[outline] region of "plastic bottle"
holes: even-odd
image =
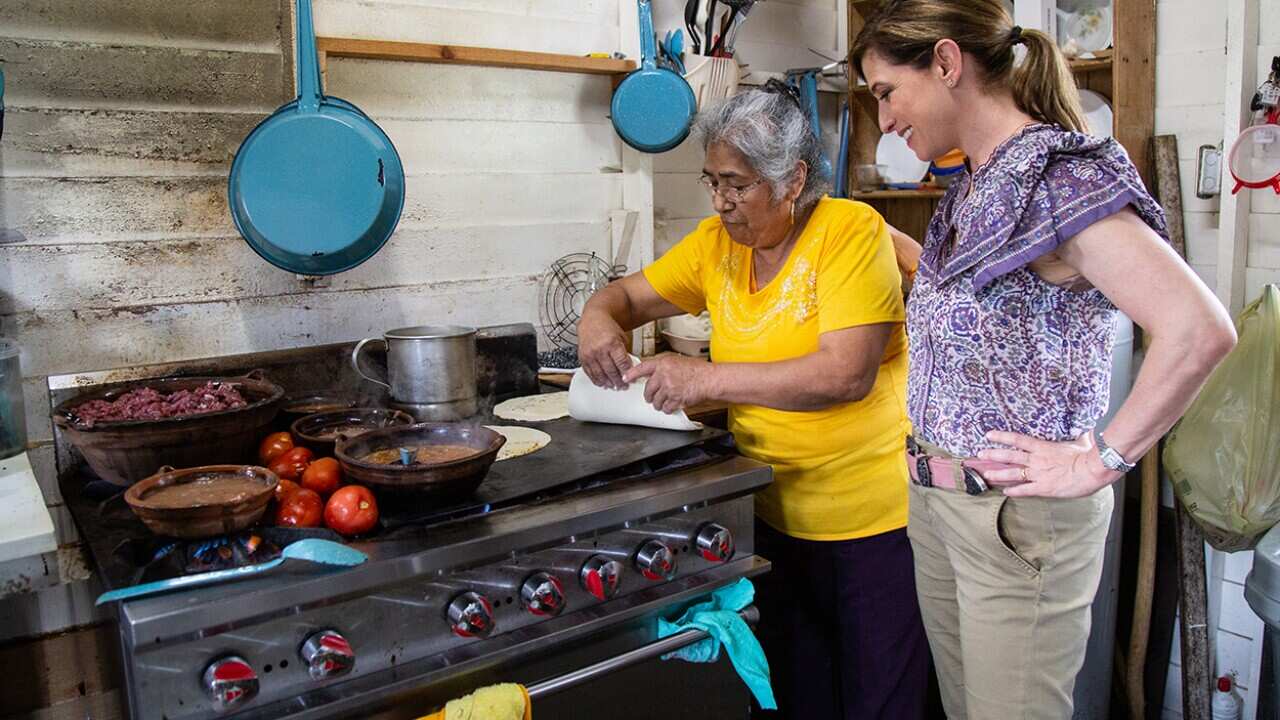
[[[1212,720],[1242,720],[1242,702],[1232,690],[1233,682],[1231,676],[1221,676],[1217,682],[1217,688],[1213,695],[1211,704]]]

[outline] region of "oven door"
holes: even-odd
[[[706,637],[699,631],[689,631],[658,640],[656,619],[677,617],[683,609],[719,587],[769,571],[769,562],[751,554],[709,570],[621,597],[585,612],[575,613],[381,672],[236,714],[235,718],[329,718],[352,717],[400,720],[420,717],[480,687],[503,682],[522,683],[532,691],[535,718],[617,720],[747,718],[750,705],[749,693],[724,653],[716,663],[698,664],[659,658],[662,654]],[[755,621],[754,607],[743,612],[748,621]]]

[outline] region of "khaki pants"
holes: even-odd
[[[1112,488],[1082,499],[1006,498],[998,490],[976,495],[911,485],[908,531],[915,557],[916,582],[924,624],[936,666],[944,706],[949,720],[1068,720],[1072,715],[1072,690],[1084,658],[1090,626],[1090,608],[1100,581],[1104,547],[1114,500]]]

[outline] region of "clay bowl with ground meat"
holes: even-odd
[[[87,393],[61,403],[54,409],[53,420],[58,430],[80,451],[92,471],[101,479],[125,487],[153,474],[162,466],[185,467],[256,462],[257,445],[270,428],[285,393],[281,387],[267,380],[259,370],[240,377],[184,377],[147,380]],[[163,398],[179,397],[183,400],[161,408],[156,396]],[[242,404],[230,404],[225,401],[232,390],[242,398]],[[209,403],[213,410],[199,408],[209,394],[216,395]],[[204,391],[212,382],[215,393]],[[137,396],[137,406],[129,404]]]
[[[362,434],[387,427],[412,425],[416,422],[410,414],[401,411],[378,408],[351,408],[330,412],[321,412],[304,416],[294,421],[289,429],[296,442],[309,448],[319,457],[333,455],[336,443],[340,437],[355,437]]]
[[[180,469],[162,466],[157,473],[130,486],[125,492],[125,501],[146,526],[157,534],[177,538],[206,538],[237,532],[254,524],[264,514],[278,484],[278,477],[266,468],[241,465],[213,465]]]
[[[465,498],[475,491],[483,481],[506,439],[500,434],[482,426],[457,423],[422,423],[371,431],[355,437],[337,441],[335,454],[348,481],[366,485],[381,494],[409,495],[448,501]],[[409,452],[411,462],[406,465],[401,461],[401,448]]]

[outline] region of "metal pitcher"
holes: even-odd
[[[352,365],[358,374],[389,389],[393,406],[410,413],[419,421],[452,421],[472,416],[478,412],[476,369],[476,330],[470,327],[458,326],[415,326],[386,331],[383,338],[366,338],[357,343],[352,353]],[[370,342],[382,343],[385,347],[388,376],[385,380],[366,373],[360,364],[361,351]]]

